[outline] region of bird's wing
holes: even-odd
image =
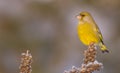
[[[103,43],[103,37],[99,28],[95,23],[95,28],[96,26],[95,30],[98,36],[100,41]]]

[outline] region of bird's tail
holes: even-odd
[[[100,43],[99,44],[100,48],[103,53],[105,52],[109,53],[109,49],[108,51],[104,43],[102,42]]]

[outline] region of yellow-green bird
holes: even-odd
[[[77,30],[78,32],[78,36],[82,42],[82,43],[86,45],[91,45],[89,44],[93,42],[98,45],[99,45],[101,50],[102,50],[103,54],[105,52],[109,52],[106,47],[103,41],[103,38],[98,26],[97,25],[92,17],[90,13],[85,11],[86,12],[81,12],[77,17],[77,18],[79,22],[78,21],[78,26]]]

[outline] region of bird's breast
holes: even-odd
[[[98,38],[96,32],[95,33],[94,28],[91,24],[87,23],[83,23],[85,24],[78,24],[78,35],[81,41],[86,45],[88,45],[92,42],[98,42]]]

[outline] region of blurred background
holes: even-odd
[[[120,72],[119,67],[120,69],[120,56],[119,58],[120,52],[120,20],[120,1],[118,0],[0,0],[0,73],[19,73],[19,68],[21,53],[26,51],[28,49],[30,50],[33,56],[33,63],[32,65],[33,69],[32,73],[63,73],[65,69],[66,70],[70,70],[72,66],[80,67],[83,61],[83,51],[88,48],[80,42],[77,35],[77,29],[76,29],[78,21],[75,16],[79,14],[82,11],[87,11],[91,13],[99,27],[100,28],[104,38],[104,41],[111,53],[107,54],[102,54],[100,50],[98,48],[97,60],[103,63],[104,64],[104,68],[100,71],[94,73],[118,73]]]

